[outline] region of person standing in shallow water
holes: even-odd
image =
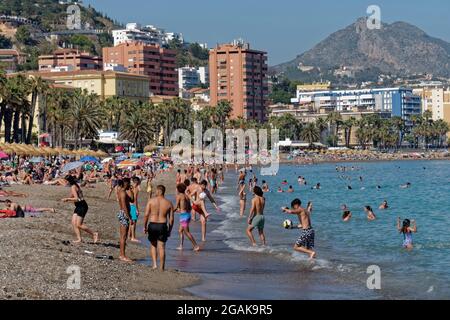
[[[130,226],[131,214],[131,205],[134,201],[134,194],[130,188],[131,180],[128,178],[124,178],[118,182],[118,193],[119,211],[117,215],[120,225],[120,253],[119,260],[126,262],[132,262],[132,260],[127,257],[125,252],[126,250],[126,243],[129,231]]]
[[[413,244],[412,233],[416,233],[417,231],[417,226],[415,220],[413,220],[405,219],[401,226],[401,219],[402,218],[398,217],[397,222],[397,228],[399,232],[403,234],[404,238],[402,246],[406,249],[410,250],[413,249]],[[412,222],[412,227],[411,225]]]
[[[157,269],[157,259],[159,255],[159,262],[160,260],[159,269],[164,272],[165,267],[165,245],[171,233],[174,223],[174,209],[172,203],[165,198],[166,187],[160,184],[156,189],[156,196],[148,201],[146,208],[144,220],[145,229],[144,230],[147,235],[148,233],[148,238],[151,244],[151,256],[153,265],[153,269]]]
[[[264,232],[264,227],[265,221],[264,214],[265,200],[264,196],[262,189],[258,186],[253,187],[254,198],[252,199],[252,203],[248,220],[248,227],[246,232],[248,237],[250,240],[252,245],[255,246],[257,245],[254,237],[252,231],[257,227],[261,242],[264,247],[266,244],[266,240]]]
[[[300,199],[294,199],[291,204],[291,209],[286,207],[281,209],[283,212],[289,214],[297,215],[299,219],[301,232],[299,237],[296,242],[294,246],[294,250],[299,252],[308,254],[311,260],[316,257],[316,253],[314,250],[315,231],[312,227],[311,220],[312,204],[310,201],[306,209],[301,207],[302,203]]]
[[[72,202],[75,204],[75,208],[74,213],[72,217],[72,225],[77,239],[73,243],[77,244],[82,242],[81,231],[83,231],[91,235],[93,238],[94,243],[97,243],[99,236],[97,232],[94,232],[85,225],[84,222],[85,217],[88,211],[88,205],[84,198],[83,193],[80,187],[77,183],[75,176],[70,175],[65,178],[70,186],[71,190],[71,197],[62,199],[61,202]]]

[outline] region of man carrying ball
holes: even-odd
[[[316,257],[316,253],[317,252],[313,251],[314,245],[314,241],[315,233],[313,227],[312,229],[311,220],[312,204],[310,201],[306,209],[301,207],[301,199],[294,199],[291,204],[291,209],[287,208],[282,208],[282,211],[287,214],[297,215],[300,223],[299,227],[301,230],[300,235],[296,242],[294,246],[294,250],[300,252],[305,253],[309,255],[310,259],[314,259]]]

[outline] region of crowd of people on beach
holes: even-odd
[[[220,190],[230,166],[222,165],[195,164],[187,165],[177,169],[175,177],[176,193],[175,204],[166,198],[166,185],[154,185],[155,178],[163,172],[174,170],[174,166],[170,161],[166,162],[150,161],[140,165],[123,168],[118,166],[113,159],[101,164],[94,161],[65,171],[66,164],[70,168],[70,159],[56,159],[33,163],[22,157],[17,163],[12,162],[0,165],[0,198],[14,197],[26,199],[28,194],[6,190],[10,186],[16,184],[34,185],[39,184],[70,187],[69,197],[61,199],[62,202],[70,202],[74,204],[74,211],[71,222],[75,236],[74,244],[82,242],[82,233],[88,233],[96,244],[99,240],[100,234],[85,224],[85,218],[89,208],[81,188],[95,188],[96,184],[102,182],[108,185],[107,199],[115,198],[118,205],[117,217],[120,231],[120,245],[119,260],[126,262],[133,262],[126,254],[127,241],[140,243],[137,234],[137,227],[140,214],[140,195],[146,192],[147,196],[143,219],[144,231],[150,243],[152,264],[154,269],[165,270],[165,245],[172,233],[176,214],[179,221],[178,235],[179,241],[178,250],[183,250],[186,237],[192,244],[193,251],[198,252],[202,248],[190,230],[190,222],[200,221],[202,244],[206,241],[207,223],[211,213],[206,206],[208,201],[220,212],[215,196]],[[252,246],[258,246],[253,233],[257,229],[262,246],[266,245],[266,236],[264,232],[265,220],[264,211],[266,203],[265,194],[272,191],[265,179],[260,182],[250,165],[239,168],[236,164],[235,169],[238,176],[236,194],[239,199],[239,215],[244,218],[247,210],[247,189],[253,194],[248,212],[246,234]],[[297,216],[299,224],[289,223],[287,227],[300,229],[300,233],[294,245],[294,250],[306,254],[312,259],[317,256],[314,249],[315,233],[311,221],[313,209],[312,201],[303,208],[301,199],[296,198],[291,203],[291,207],[281,207],[281,213]],[[4,210],[0,210],[0,218],[35,216],[42,213],[56,213],[55,208],[38,208],[28,204],[23,205],[9,199],[0,200],[6,204]],[[404,237],[403,247],[410,249],[413,247],[412,234],[418,231],[414,220],[405,219],[402,223],[398,217],[397,228]],[[278,193],[294,193],[294,187],[283,179],[277,189]],[[336,166],[336,172],[341,175],[341,179],[346,180],[345,172],[362,170],[357,167]],[[341,207],[343,222],[351,221],[352,213],[344,203]],[[364,209],[368,221],[378,219],[371,206],[367,205]],[[304,176],[297,176],[298,188],[307,186],[308,182]],[[379,205],[379,210],[388,210],[389,206],[386,200]],[[314,190],[321,190],[321,185],[319,181],[310,188]],[[412,185],[408,182],[399,188],[408,188]],[[358,180],[364,181],[361,175]]]

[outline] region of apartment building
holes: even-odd
[[[328,113],[332,111],[345,112],[353,112],[355,109],[362,110],[384,112],[390,112],[392,116],[398,116],[403,118],[408,126],[412,126],[411,116],[421,114],[421,97],[414,94],[412,89],[400,87],[398,88],[379,88],[351,90],[332,90],[306,91],[298,88],[296,97],[291,99],[291,103],[295,105],[306,106],[317,113]]]
[[[102,58],[97,56],[93,56],[89,53],[80,51],[77,49],[60,49],[55,51],[50,55],[41,55],[38,59],[39,71],[44,72],[74,71],[87,70],[103,70],[103,65]]]
[[[103,48],[103,55],[104,63],[109,65],[122,66],[127,69],[129,73],[148,76],[151,80],[149,85],[151,94],[155,95],[178,96],[178,73],[176,69],[176,51],[163,48],[158,45],[148,45],[141,42],[135,42],[133,43],[123,43],[116,46]]]
[[[235,118],[239,117],[256,120],[262,122],[266,120],[266,108],[268,104],[267,53],[262,51],[250,49],[250,45],[241,41],[234,41],[233,43],[217,45],[214,49],[210,50],[209,59],[210,92],[211,100],[211,105],[215,106],[221,101],[225,100],[231,102],[232,108],[231,118]]]

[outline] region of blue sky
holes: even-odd
[[[138,22],[144,24],[151,24],[175,32],[182,32],[188,41],[206,42],[210,47],[218,43],[227,42],[240,37],[251,43],[252,48],[269,51],[269,64],[272,65],[293,59],[298,54],[308,50],[331,33],[352,23],[359,17],[366,16],[367,6],[374,4],[380,6],[383,22],[403,21],[416,25],[430,35],[450,42],[450,1],[444,0],[318,0],[311,1],[301,0],[140,0],[84,0],[85,5],[90,4],[107,15],[122,22]]]

